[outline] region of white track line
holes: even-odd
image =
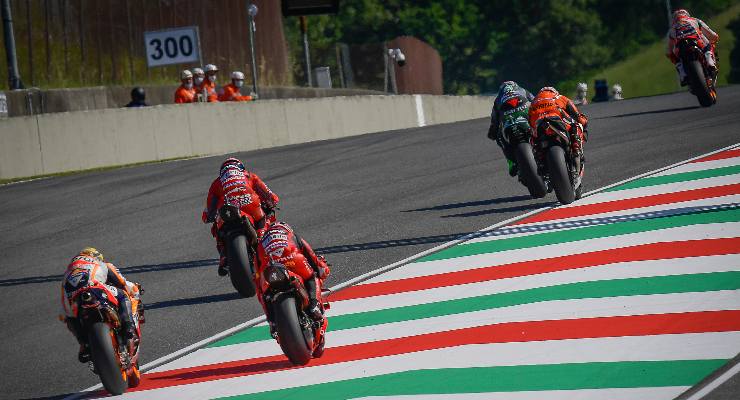
[[[331,291],[337,291],[383,273],[430,254],[466,241],[472,237],[476,237],[479,232],[492,230],[546,210],[552,209],[558,205],[553,205],[533,210],[525,214],[502,221],[456,240],[448,242],[384,267],[369,272],[330,288]],[[265,321],[265,316],[260,316],[219,333],[173,353],[159,358],[142,366],[140,371],[145,372],[231,335]],[[726,147],[680,162],[635,176],[594,190],[584,194],[583,198],[616,186],[648,176],[709,156],[740,146],[740,142]],[[87,392],[102,389],[102,384],[98,384],[85,389],[80,393],[67,396],[62,400],[71,400],[79,398]]]

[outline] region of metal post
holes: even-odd
[[[665,2],[666,6],[668,20],[669,30],[672,25],[672,9],[671,2],[670,0],[666,0]]]
[[[2,0],[2,13],[3,25],[5,44],[6,56],[8,67],[9,89],[14,90],[23,88],[23,85],[20,79],[18,67],[12,20],[12,14],[10,4],[10,0]]]
[[[253,15],[250,9],[252,2],[248,0],[247,4],[248,24],[250,47],[252,74],[253,92],[258,95],[257,82],[257,61],[255,53],[255,48],[254,39],[255,41],[256,28]]]
[[[384,84],[383,91],[387,93],[388,92],[389,78],[389,58],[388,49],[386,45],[384,43],[383,47],[384,67]]]
[[[309,46],[307,32],[307,24],[305,16],[300,16],[300,28],[302,33],[304,52],[305,63],[307,82],[308,86],[313,87],[311,68]]]

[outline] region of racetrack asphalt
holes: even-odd
[[[2,320],[0,331],[0,398],[54,398],[100,383],[96,376],[76,360],[77,343],[58,319],[61,275],[70,259],[82,247],[91,245],[100,248],[128,279],[143,283],[147,322],[143,327],[142,365],[262,314],[256,299],[238,299],[228,279],[216,276],[216,250],[208,226],[199,221],[207,189],[225,155],[51,178],[0,186],[0,280]],[[469,233],[556,201],[553,193],[541,200],[530,199],[525,188],[506,173],[506,164],[498,147],[486,138],[488,119],[394,131],[236,154],[281,197],[279,218],[289,223],[333,264],[329,287]],[[585,183],[587,191],[739,142],[740,85],[720,89],[718,105],[702,109],[688,92],[583,106],[590,119]]]

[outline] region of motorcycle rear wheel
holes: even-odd
[[[288,296],[284,296],[274,303],[275,320],[280,346],[287,357],[293,365],[305,365],[312,359],[312,352],[307,343],[298,317],[298,313],[295,298]]]
[[[126,373],[121,370],[118,357],[114,348],[112,337],[113,333],[107,323],[98,322],[93,324],[89,333],[89,341],[92,361],[104,387],[110,394],[117,395],[123,394],[128,386],[126,378]]]
[[[540,198],[545,196],[547,192],[547,189],[543,180],[537,173],[537,166],[530,143],[526,142],[518,143],[515,150],[515,155],[520,173],[521,177],[528,189],[530,194],[534,198]]]
[[[565,153],[562,147],[555,145],[547,148],[546,158],[546,162],[550,177],[550,180],[554,188],[557,197],[560,203],[565,204],[571,204],[575,199],[575,192],[572,185],[565,158]]]
[[[692,61],[688,63],[685,63],[686,67],[686,72],[688,76],[692,91],[696,96],[699,102],[702,107],[708,107],[715,103],[711,93],[711,89],[708,87],[706,77],[702,66],[699,61]]]
[[[227,262],[229,266],[229,273],[232,284],[239,294],[247,298],[253,297],[256,292],[253,280],[252,267],[247,246],[246,235],[237,235],[230,239],[228,243]]]

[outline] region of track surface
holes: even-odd
[[[73,253],[85,245],[99,246],[128,278],[145,285],[148,321],[144,326],[144,364],[260,314],[256,301],[237,299],[228,281],[215,274],[215,249],[207,227],[199,222],[205,192],[223,157],[206,158],[0,186],[0,236],[2,304],[2,354],[0,392],[14,398],[62,395],[97,383],[94,375],[76,361],[76,342],[57,319],[60,275]],[[334,265],[330,286],[454,238],[554,201],[553,194],[542,200],[528,200],[525,189],[505,173],[505,163],[497,147],[485,138],[488,121],[484,119],[461,123],[422,128],[239,154],[283,199],[281,216],[327,256]],[[588,190],[738,142],[740,130],[736,117],[740,101],[740,87],[720,90],[720,104],[707,110],[695,107],[696,100],[685,93],[588,106],[583,109],[591,117],[585,185]]]

